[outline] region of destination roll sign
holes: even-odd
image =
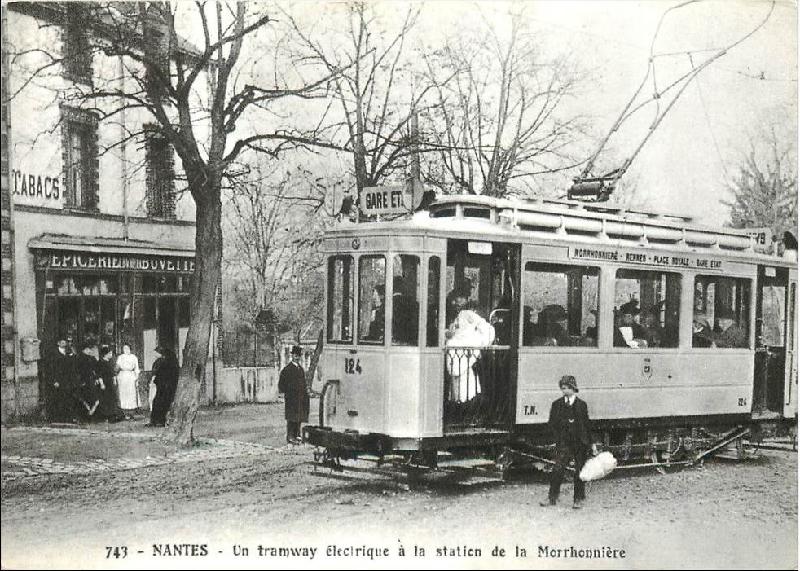
[[[643,252],[587,247],[569,247],[569,257],[573,259],[594,260],[659,267],[681,269],[697,269],[717,271],[724,271],[723,261],[711,257],[692,254],[684,254],[649,252]]]
[[[385,186],[381,187],[365,187],[361,193],[359,206],[362,214],[369,216],[392,214],[403,214],[410,211],[410,196],[406,191],[406,186]]]

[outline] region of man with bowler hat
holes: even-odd
[[[564,375],[558,382],[563,396],[552,403],[548,424],[556,444],[555,465],[551,474],[548,499],[540,503],[544,506],[556,505],[564,472],[570,461],[574,459],[574,485],[573,508],[579,509],[585,497],[585,486],[579,475],[590,449],[595,453],[595,445],[591,443],[588,409],[586,402],[577,397],[578,388],[575,378],[570,375]]]
[[[292,444],[301,443],[300,433],[301,423],[308,422],[309,410],[309,397],[306,386],[305,372],[300,363],[302,348],[296,345],[291,348],[291,361],[280,373],[278,386],[279,392],[285,394],[285,416],[287,423],[287,443]]]

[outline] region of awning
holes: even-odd
[[[57,234],[45,233],[28,241],[28,248],[35,250],[46,250],[75,251],[88,253],[109,254],[126,254],[168,256],[195,258],[195,252],[193,248],[188,248],[183,245],[142,240],[96,237],[91,238]]]

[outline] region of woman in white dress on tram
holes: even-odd
[[[138,379],[140,371],[137,355],[131,353],[131,347],[127,344],[123,344],[123,351],[118,357],[116,362],[117,374],[117,381],[120,403],[120,407],[126,411],[131,411],[137,409],[140,405],[138,395]]]

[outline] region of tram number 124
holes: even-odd
[[[362,369],[359,359],[351,358],[345,358],[344,361],[345,374],[362,374]]]

